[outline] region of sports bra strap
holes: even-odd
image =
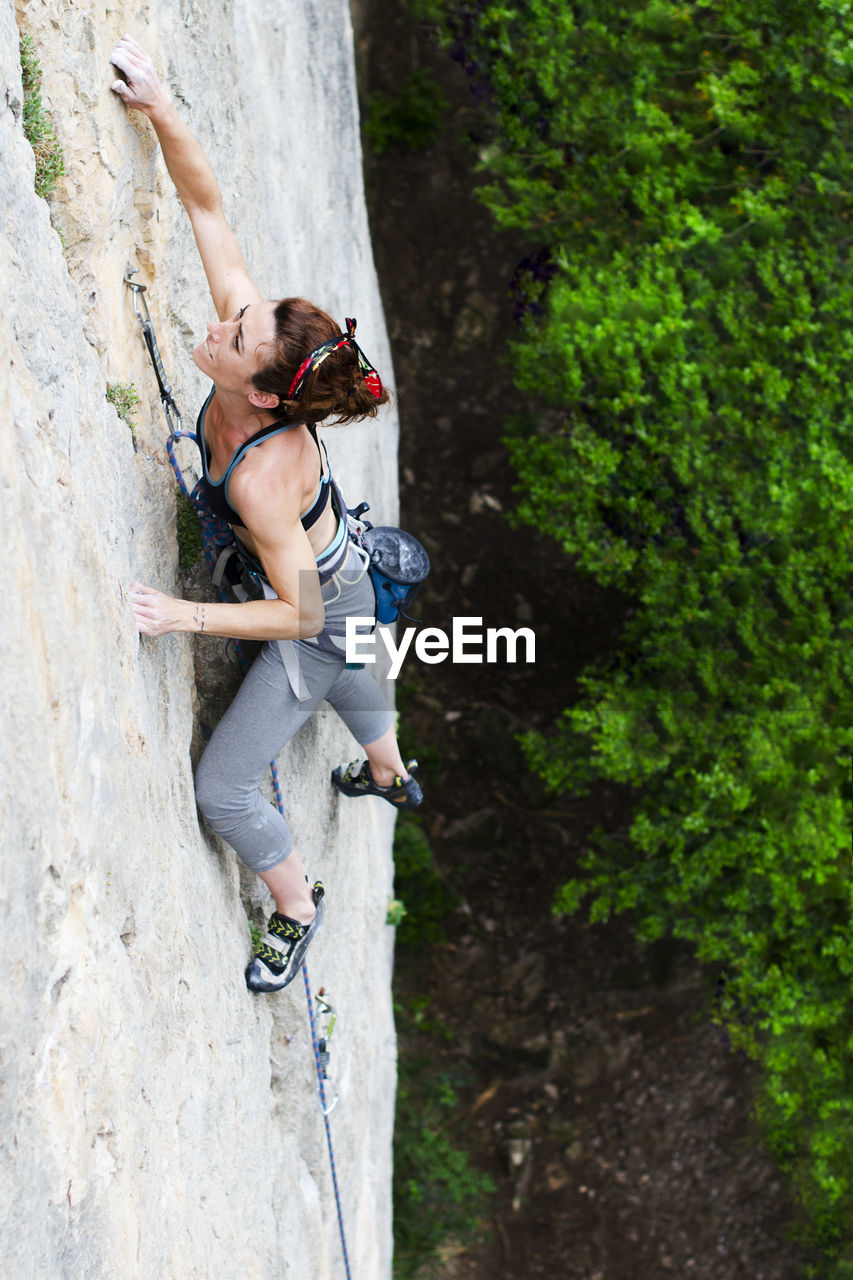
[[[318,439],[315,424],[307,424],[310,433],[317,447],[321,462],[321,476],[317,493],[311,506],[301,517],[303,528],[307,531],[316,523],[324,512],[329,500],[329,486],[331,479],[331,470],[325,444]]]

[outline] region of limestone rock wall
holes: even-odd
[[[188,637],[138,638],[124,593],[133,578],[174,591],[176,556],[173,481],[164,450],[165,425],[123,275],[127,263],[139,266],[173,389],[189,428],[206,389],[189,353],[213,313],[189,228],[148,126],[110,94],[109,52],[124,30],[145,43],[211,159],[251,272],[268,297],[303,292],[340,318],[356,313],[363,346],[389,381],[391,369],[364,208],[349,12],[345,0],[153,0],[142,5],[67,0],[0,1],[0,521],[5,571],[0,646],[5,693],[0,755],[0,1214],[0,1275],[15,1280],[334,1278],[344,1275],[301,979],[276,997],[252,997],[242,980],[251,945],[246,916],[268,905],[228,849],[200,830],[193,795],[194,663]],[[391,888],[392,814],[375,801],[346,806],[327,785],[330,766],[353,756],[356,744],[326,708],[279,758],[288,815],[308,870],[328,886],[327,927],[309,954],[310,975],[339,1009],[331,1061],[332,1129],[353,1273],[366,1280],[390,1274],[390,1150],[396,1060],[390,989],[392,934],[383,921]],[[332,461],[351,502],[369,495],[379,521],[396,518],[396,421],[390,413],[378,423],[328,433]],[[67,167],[50,207],[33,193],[33,154],[22,133],[19,28],[33,37]],[[133,381],[141,397],[135,440],[105,398],[106,384]],[[228,671],[221,641],[208,639],[205,660]]]

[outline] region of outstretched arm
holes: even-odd
[[[148,117],[157,135],[169,173],[190,219],[216,311],[220,319],[227,319],[246,303],[261,301],[261,295],[249,278],[242,252],[224,216],[219,186],[201,147],[181,119],[169,95],[160,82],[152,61],[140,44],[130,36],[124,35],[109,58],[124,78],[115,80],[111,88],[127,105],[140,111]]]

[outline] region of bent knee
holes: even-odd
[[[197,806],[207,821],[213,823],[220,819],[232,816],[241,806],[235,800],[229,781],[208,764],[204,755],[195,774],[195,792]]]

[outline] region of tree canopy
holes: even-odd
[[[853,350],[853,144],[853,10],[847,1],[525,0],[524,4],[426,0],[419,8],[475,80],[488,124],[481,152],[482,194],[500,226],[522,227],[539,242],[520,291],[521,330],[511,352],[517,385],[529,395],[531,414],[510,424],[508,444],[519,478],[519,517],[550,534],[581,569],[626,591],[634,602],[616,654],[585,671],[582,696],[546,734],[527,735],[528,758],[554,788],[580,791],[600,776],[627,785],[635,803],[627,838],[600,830],[557,900],[561,911],[589,904],[593,920],[630,909],[646,940],[666,934],[688,940],[724,976],[718,1010],[733,1041],[761,1059],[764,1084],[758,1107],[771,1148],[791,1176],[824,1276],[853,1276],[853,938],[851,930],[851,749],[853,745],[853,606],[849,596],[853,533],[853,415],[848,388]]]

